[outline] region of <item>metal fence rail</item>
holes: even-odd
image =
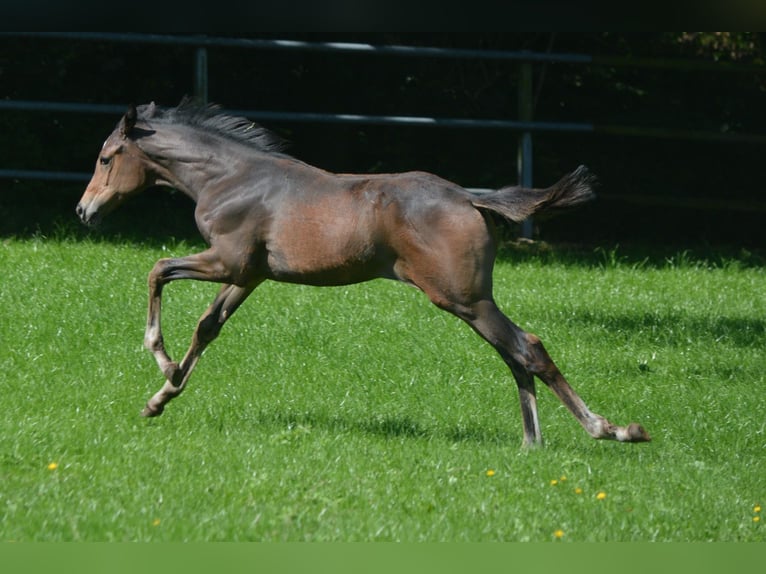
[[[596,128],[593,124],[584,122],[562,122],[524,121],[501,119],[482,119],[378,115],[299,112],[287,112],[247,109],[248,110],[227,109],[228,113],[244,116],[253,120],[264,121],[310,123],[322,123],[417,126],[428,127],[457,128],[502,129],[520,131],[593,132]],[[0,100],[0,110],[105,114],[114,115],[123,114],[128,105],[72,103],[19,100]]]

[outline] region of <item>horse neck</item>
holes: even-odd
[[[268,155],[254,152],[243,145],[218,136],[198,133],[194,130],[188,128],[181,130],[169,130],[159,131],[140,146],[153,163],[152,169],[157,175],[157,183],[167,185],[183,192],[196,202],[214,188],[219,190],[226,180],[241,177],[246,164],[252,164],[255,159]]]

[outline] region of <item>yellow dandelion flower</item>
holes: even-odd
[[[488,469],[486,472],[486,476],[491,477],[495,475],[496,474],[495,470],[491,469]]]
[[[601,491],[599,492],[598,492],[596,496],[597,500],[604,500],[607,496],[605,492]]]
[[[568,478],[564,475],[562,475],[559,480],[562,482],[566,481],[567,479]]]
[[[54,461],[55,462],[51,462],[47,465],[47,469],[52,471],[57,469],[58,467],[58,463]]]
[[[583,493],[583,489],[579,487],[576,487],[574,490],[575,494],[579,494],[578,495]]]
[[[759,505],[755,505],[753,509],[753,512],[758,513],[762,512],[761,511],[761,506]]]
[[[161,522],[159,518],[155,518],[152,522],[152,526],[156,527],[160,525]]]
[[[564,535],[564,531],[560,529],[559,529],[554,532],[554,536],[558,539],[561,539]]]
[[[760,522],[760,516],[754,516],[753,518],[753,522]]]
[[[558,484],[558,480],[554,479],[550,480],[550,485],[552,486],[556,486]]]

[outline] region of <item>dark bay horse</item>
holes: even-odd
[[[535,376],[551,389],[593,438],[635,442],[651,440],[641,425],[618,426],[590,410],[565,379],[535,335],[523,331],[500,311],[493,300],[492,273],[496,251],[492,212],[514,221],[578,205],[592,198],[591,174],[582,166],[547,189],[508,187],[479,196],[427,172],[371,175],[332,174],[281,153],[281,142],[276,136],[246,119],[227,115],[216,106],[199,106],[185,100],[177,107],[131,106],[103,145],[92,178],[76,209],[83,223],[92,225],[127,199],[151,186],[168,186],[183,192],[196,202],[195,221],[209,248],[199,254],[157,261],[149,275],[149,303],[144,345],[152,352],[166,381],[141,412],[146,416],[160,416],[168,402],[183,391],[202,352],[218,335],[223,325],[257,286],[267,280],[324,286],[348,284],[379,278],[395,279],[421,289],[434,304],[462,319],[495,348],[510,369],[519,389],[525,446],[542,443],[535,393]],[[214,301],[200,318],[187,353],[180,362],[173,361],[165,350],[160,319],[163,286],[179,278],[223,283]]]

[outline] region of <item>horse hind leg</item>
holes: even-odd
[[[525,332],[508,319],[491,300],[482,300],[458,315],[495,348],[512,370],[519,388],[524,430],[524,445],[541,444],[542,440],[537,414],[535,398],[534,377],[538,378],[550,388],[578,421],[593,438],[615,440],[625,442],[649,442],[650,437],[640,424],[632,423],[626,427],[615,425],[604,417],[591,411],[566,380],[550,357],[537,336]]]
[[[523,444],[526,446],[542,445],[543,440],[539,421],[534,377],[514,362],[505,361],[509,365],[516,381],[519,394],[520,406],[522,418],[523,432]]]
[[[185,388],[193,370],[206,347],[217,337],[224,324],[260,282],[257,282],[246,287],[241,287],[234,285],[224,285],[221,289],[213,302],[201,317],[193,334],[191,344],[183,359],[178,366],[172,378],[168,378],[160,390],[150,398],[142,412],[142,416],[152,417],[161,415],[167,403],[182,393]]]
[[[512,371],[519,390],[525,445],[537,445],[542,443],[536,400],[534,377],[538,378],[553,391],[590,435],[596,438],[632,442],[649,441],[649,436],[641,426],[634,423],[626,427],[614,425],[605,418],[591,411],[564,378],[536,336],[525,332],[508,319],[498,308],[492,298],[492,263],[494,259],[494,249],[487,221],[475,212],[473,218],[466,216],[459,220],[460,224],[442,228],[432,226],[429,250],[414,238],[399,251],[404,254],[394,265],[394,275],[400,280],[420,288],[434,304],[464,320],[482,337],[494,347]]]

